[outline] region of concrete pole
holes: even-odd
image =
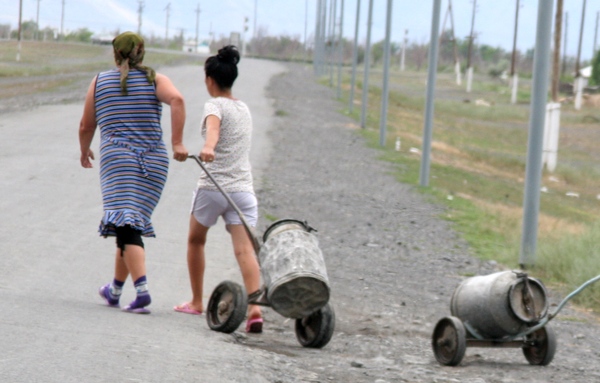
[[[141,36],[142,17],[143,10],[144,6],[144,1],[142,0],[138,0],[138,25],[137,34]]]
[[[35,38],[36,42],[39,38],[39,20],[40,2],[42,0],[37,0],[37,4],[36,19],[36,23]]]
[[[429,178],[432,134],[433,128],[434,106],[434,100],[436,80],[439,42],[438,42],[441,7],[441,0],[433,0],[433,13],[431,27],[431,40],[429,44],[429,54],[428,75],[425,111],[422,154],[420,172],[420,185],[425,187],[429,185]]]
[[[369,5],[367,27],[367,37],[365,50],[364,65],[364,74],[362,90],[361,121],[361,128],[366,128],[366,120],[369,88],[368,81],[369,83],[369,78],[371,47],[371,36],[372,22],[373,0],[369,0]]]
[[[546,112],[546,106],[548,91],[548,77],[550,65],[550,54],[553,8],[554,0],[539,0],[537,22],[536,42],[534,56],[534,67],[532,88],[531,111],[529,125],[528,150],[526,168],[523,213],[523,225],[521,249],[519,263],[522,268],[535,264],[536,249],[542,168],[543,137]]]
[[[467,67],[467,87],[466,91],[470,94],[472,87],[473,74],[472,59],[472,52],[474,41],[475,36],[474,35],[474,31],[475,17],[477,6],[477,1],[473,0],[473,8],[471,26],[471,30],[468,48]]]
[[[457,45],[455,31],[455,27],[453,13],[452,1],[449,0],[449,12],[451,25],[451,29],[453,44],[453,48],[455,67],[456,83],[460,86],[462,81],[461,76],[461,71]]]
[[[165,47],[168,47],[168,37],[169,23],[170,9],[171,3],[168,3],[168,4],[165,9],[166,11],[166,19],[165,38]]]
[[[352,113],[354,108],[354,98],[356,78],[356,73],[358,57],[358,40],[359,28],[360,10],[361,0],[357,0],[356,18],[355,25],[355,30],[353,50],[352,73],[351,86],[350,90],[349,103],[349,112]]]
[[[308,47],[307,38],[308,18],[308,0],[305,0],[305,17],[304,36],[304,46],[305,62],[308,62]]]
[[[253,29],[253,38],[255,39],[257,36],[257,4],[258,0],[255,0],[254,8],[254,12]],[[319,1],[320,3],[320,0]]]
[[[343,44],[342,40],[343,36],[343,28],[344,6],[344,0],[340,0],[341,2],[340,8],[339,25],[338,49],[338,62],[337,85],[337,98],[341,100],[341,91],[342,75],[343,53]]]
[[[600,11],[598,11],[596,17],[595,31],[594,38],[593,53],[592,58],[593,60],[596,56],[597,48],[597,43],[598,31],[600,19]]]
[[[389,80],[390,58],[391,43],[390,42],[391,36],[392,6],[393,0],[387,0],[386,26],[386,30],[384,48],[384,66],[382,90],[381,98],[382,98],[380,122],[380,140],[379,142],[381,147],[385,147],[387,126],[388,99],[389,97]]]
[[[406,29],[405,32],[402,46],[401,57],[400,70],[403,71],[405,70],[405,63],[406,51],[408,40],[408,29]]]
[[[557,6],[555,15],[554,30],[554,43],[552,67],[552,75],[551,92],[552,102],[557,103],[559,98],[560,76],[560,61],[561,45],[562,28],[563,4],[563,0],[557,0]]]
[[[65,0],[62,0],[61,17],[61,28],[60,32],[61,36],[60,39],[63,40],[64,40],[64,18],[65,4]]]
[[[581,75],[580,70],[581,53],[585,19],[586,6],[587,0],[583,0],[582,15],[580,28],[580,32],[578,50],[576,65],[575,74],[575,91],[576,93],[575,98],[575,102],[574,106],[576,110],[580,110],[582,105],[582,99],[584,84],[585,81]]]
[[[199,40],[199,19],[201,11],[199,2],[195,11],[196,15],[196,28],[195,45],[196,45],[194,50],[195,50],[196,54],[198,52]]]
[[[329,85],[333,86],[334,63],[335,59],[336,45],[336,24],[337,4],[338,0],[331,0],[330,28],[330,38],[329,61],[329,74],[330,76],[329,81]]]
[[[19,3],[19,11],[18,32],[17,38],[18,42],[17,47],[16,61],[20,63],[21,55],[21,45],[22,25],[22,0],[20,0]]]
[[[515,105],[517,101],[518,81],[518,75],[516,69],[517,39],[518,31],[518,22],[519,16],[520,0],[516,0],[516,7],[515,20],[513,42],[513,48],[511,60],[511,73],[510,73],[512,81],[512,86],[511,103]]]

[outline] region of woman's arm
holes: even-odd
[[[156,78],[156,93],[158,100],[170,106],[171,112],[171,126],[172,134],[171,141],[175,159],[179,161],[186,161],[188,154],[187,148],[183,145],[183,133],[186,115],[184,98],[168,77],[157,73]]]
[[[94,154],[90,148],[96,128],[95,104],[94,100],[96,77],[91,82],[86,95],[83,114],[80,122],[79,133],[80,150],[81,152],[80,161],[83,168],[92,168],[91,160],[94,160]]]

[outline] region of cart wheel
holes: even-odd
[[[522,349],[525,357],[530,364],[544,366],[548,365],[552,360],[556,351],[557,343],[555,332],[547,325],[526,336],[526,346]]]
[[[432,336],[432,345],[434,354],[437,361],[441,364],[449,366],[455,366],[459,364],[465,355],[466,347],[466,331],[462,322],[458,317],[450,316],[442,319],[437,323]]]
[[[295,331],[297,339],[303,347],[318,348],[323,348],[331,339],[334,331],[335,323],[335,313],[331,305],[329,303],[307,317],[296,319],[295,324]]]
[[[211,295],[207,308],[207,321],[209,328],[215,331],[226,333],[232,333],[238,328],[245,318],[248,303],[245,288],[237,283],[230,281],[223,281],[216,287]]]

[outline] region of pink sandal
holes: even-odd
[[[262,333],[263,322],[263,318],[259,316],[259,318],[248,319],[246,325],[246,332],[249,333]]]

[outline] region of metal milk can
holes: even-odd
[[[547,313],[548,307],[547,294],[544,286],[539,280],[529,277],[524,273],[516,271],[504,271],[488,275],[472,277],[462,282],[455,290],[451,299],[451,313],[463,321],[467,330],[474,336],[478,338],[497,339],[507,336],[518,334],[540,321]]]
[[[330,292],[324,259],[315,235],[311,233],[314,229],[305,222],[291,219],[285,219],[273,223],[265,232],[263,236],[263,244],[259,253],[259,258],[263,280],[266,287],[267,298],[274,310],[285,317],[298,319],[306,317],[323,307],[329,300]]]

